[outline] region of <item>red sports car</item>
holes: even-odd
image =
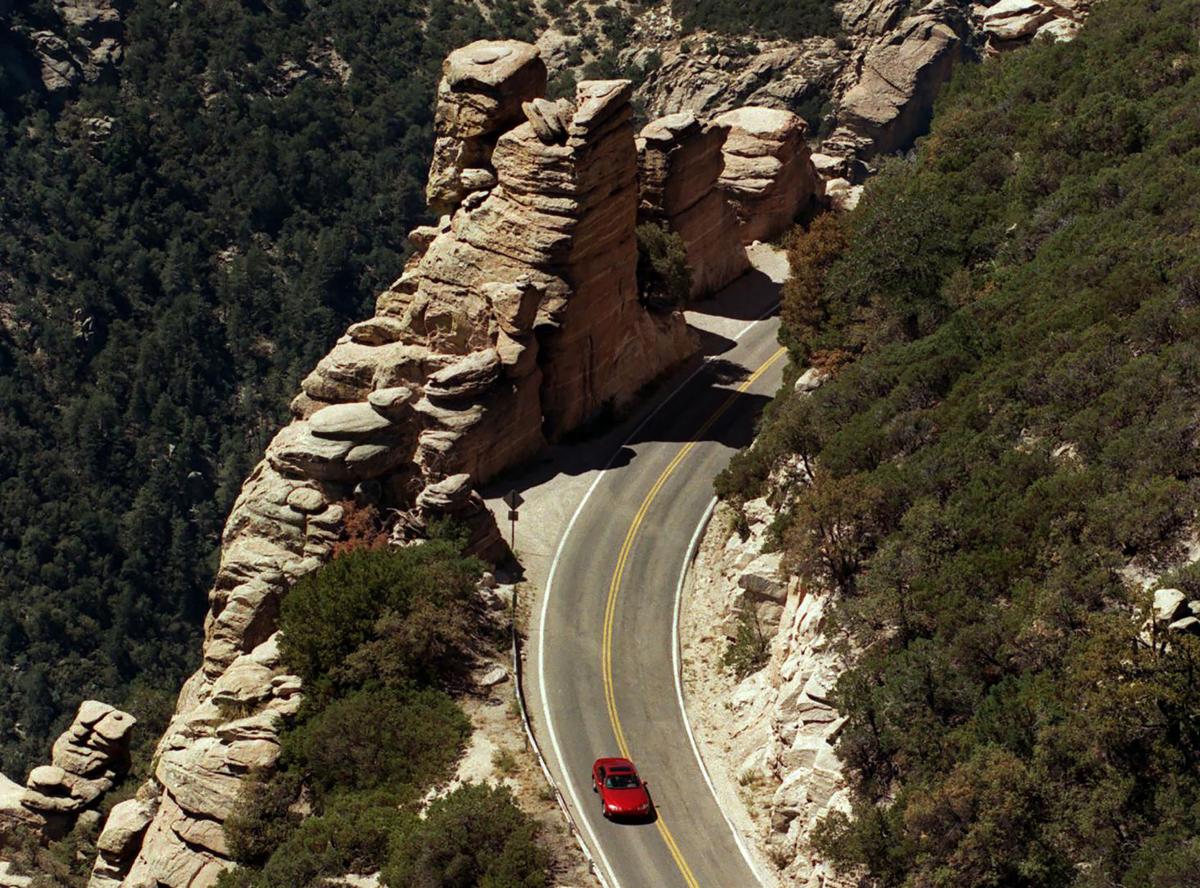
[[[647,818],[652,816],[653,808],[647,785],[640,779],[632,762],[623,758],[599,758],[593,765],[593,791],[600,794],[602,814],[606,817]]]

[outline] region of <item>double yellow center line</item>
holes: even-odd
[[[602,649],[602,673],[606,702],[616,741],[622,757],[631,758],[617,711],[612,672],[612,643],[614,618],[624,571],[637,535],[651,505],[669,478],[695,445],[733,404],[739,396],[745,393],[787,350],[781,347],[751,374],[720,406],[690,438],[659,476],[641,504],[625,537],[610,584],[603,626]],[[660,813],[656,821],[657,828],[689,888],[699,888],[699,885]]]

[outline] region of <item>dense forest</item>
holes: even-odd
[[[792,569],[840,591],[835,625],[853,665],[837,682],[837,703],[849,719],[838,743],[855,791],[852,815],[826,818],[817,845],[844,869],[864,868],[884,886],[1169,888],[1200,884],[1200,638],[1142,630],[1152,589],[1173,586],[1200,596],[1200,571],[1185,562],[1200,499],[1197,413],[1200,397],[1200,5],[1193,0],[1132,0],[1101,5],[1071,45],[1041,44],[961,72],[938,106],[932,131],[911,156],[888,163],[849,217],[823,217],[790,241],[794,276],[784,292],[784,337],[796,372],[812,363],[830,370],[832,379],[812,395],[780,394],[757,441],[718,481],[722,494],[735,501],[767,491],[768,473],[784,459],[811,473],[812,483],[778,492],[774,538]],[[1159,578],[1143,591],[1138,574]]]
[[[211,0],[142,0],[125,17],[125,59],[114,82],[91,85],[58,112],[42,107],[35,92],[4,91],[0,103],[0,664],[0,770],[18,778],[44,757],[81,699],[93,696],[128,708],[155,733],[185,674],[194,668],[221,524],[246,473],[281,420],[299,379],[402,268],[406,231],[423,219],[434,88],[445,53],[480,36],[534,36],[527,3],[488,4],[490,20],[472,3],[356,0],[261,4]],[[53,14],[34,6],[13,16]]]

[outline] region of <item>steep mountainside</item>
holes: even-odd
[[[963,72],[939,107],[932,132],[910,159],[888,162],[849,217],[822,217],[790,244],[793,278],[785,292],[784,331],[796,376],[812,363],[832,376],[817,388],[810,372],[776,399],[756,445],[738,457],[720,480],[720,492],[735,506],[765,495],[776,517],[760,526],[761,502],[747,519],[798,582],[788,585],[784,624],[808,594],[832,595],[821,625],[851,666],[818,695],[847,720],[831,735],[850,782],[848,814],[830,813],[814,833],[816,856],[887,886],[1185,886],[1200,879],[1200,708],[1196,536],[1200,305],[1200,3],[1135,1],[1100,5],[1075,42],[1038,46]],[[797,747],[775,746],[775,768],[804,761],[804,702],[781,693],[772,719],[790,720]],[[811,631],[781,640],[767,676],[804,653]],[[778,825],[807,810],[801,785],[800,802]]]
[[[405,234],[424,214],[423,182],[432,140],[432,97],[442,57],[453,47],[498,31],[521,34],[525,19],[510,5],[495,6],[490,23],[470,4],[381,3],[365,0],[274,6],[149,0],[124,16],[124,56],[119,78],[99,78],[60,112],[43,110],[41,91],[5,92],[0,128],[0,663],[0,770],[22,779],[85,697],[128,705],[149,735],[157,732],[185,673],[195,665],[220,526],[246,474],[281,421],[298,380],[403,267]],[[4,22],[19,36],[43,26],[23,7]]]

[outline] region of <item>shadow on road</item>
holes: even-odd
[[[491,499],[513,489],[524,492],[560,475],[577,476],[597,469],[627,466],[635,456],[634,446],[650,441],[687,443],[717,410],[725,408],[722,416],[695,438],[699,441],[714,441],[732,448],[742,449],[752,441],[757,422],[745,422],[747,414],[757,417],[770,399],[762,395],[734,391],[749,372],[731,360],[715,357],[734,350],[737,341],[719,331],[704,328],[710,320],[723,331],[743,329],[744,323],[720,323],[720,318],[748,323],[770,314],[779,297],[779,285],[761,271],[754,269],[715,296],[687,307],[692,327],[699,338],[699,352],[664,378],[657,381],[636,399],[638,408],[624,416],[604,415],[546,449],[527,464],[509,471],[480,489],[485,498]],[[655,411],[659,403],[698,370],[686,393],[674,398]]]
[[[690,304],[687,309],[692,313],[747,321],[755,320],[778,299],[780,287],[765,272],[752,268],[744,275],[713,296]]]

